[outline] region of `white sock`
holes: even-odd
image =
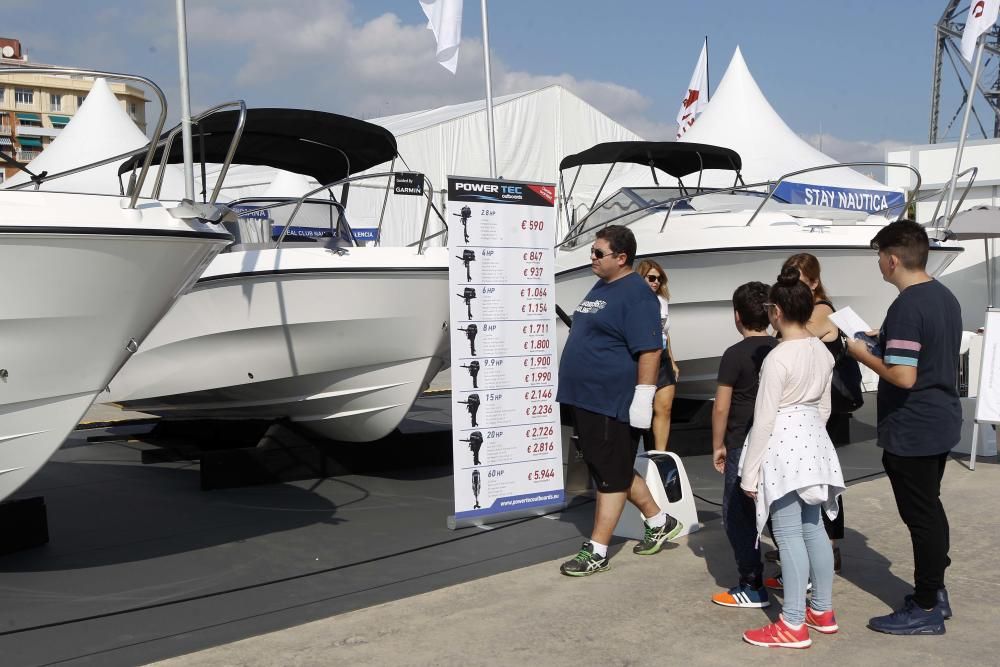
[[[653,528],[658,528],[665,525],[667,516],[665,512],[660,512],[652,517],[645,519],[648,525]]]
[[[591,539],[591,545],[593,549],[593,553],[601,558],[605,558],[607,554],[608,545],[598,543]]]
[[[788,622],[782,614],[781,618],[782,622],[790,629],[797,631],[803,627],[802,623],[796,625]]]

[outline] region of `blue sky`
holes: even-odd
[[[500,95],[558,82],[647,138],[672,138],[673,120],[697,57],[703,36],[708,35],[712,87],[719,81],[737,44],[758,83],[776,110],[796,132],[816,143],[822,130],[825,151],[840,159],[880,157],[886,147],[927,142],[935,25],[946,4],[944,0],[797,0],[736,1],[652,0],[493,0],[489,5],[495,91]],[[454,77],[434,62],[433,42],[417,0],[188,0],[193,108],[241,97],[254,106],[275,105],[315,108],[369,118],[483,97],[480,2],[466,0],[459,74]],[[147,75],[163,86],[178,112],[173,2],[157,0],[83,2],[60,0],[0,0],[1,35],[21,39],[31,58],[40,62],[104,68]],[[960,101],[948,66],[941,115],[948,121]],[[949,136],[958,137],[958,121]]]

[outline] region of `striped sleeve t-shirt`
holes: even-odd
[[[902,389],[883,379],[878,383],[878,444],[891,453],[902,456],[928,456],[947,452],[959,442],[962,417],[957,390],[957,372],[962,321],[960,306],[950,291],[935,279],[907,287],[891,305],[884,321],[879,337],[885,363],[890,366],[901,365],[915,367],[917,371],[916,383],[909,389]]]
[[[921,342],[914,340],[908,340],[900,338],[886,340],[884,350],[884,362],[891,365],[903,365],[917,367],[919,366],[919,353],[921,349]]]

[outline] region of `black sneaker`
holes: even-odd
[[[657,528],[651,527],[648,523],[644,521],[645,530],[643,539],[633,547],[633,552],[638,555],[651,555],[656,553],[661,550],[663,543],[675,537],[681,532],[683,525],[680,521],[669,515],[666,515],[666,521],[664,525]]]
[[[592,544],[588,541],[583,543],[582,547],[575,557],[560,566],[560,570],[564,575],[573,576],[587,576],[592,574],[610,569],[610,560],[607,556],[601,557],[594,553]]]
[[[932,610],[925,610],[914,604],[912,599],[904,603],[902,608],[888,615],[873,618],[869,620],[868,627],[873,630],[884,633],[898,635],[941,635],[946,633],[942,611],[937,604]]]
[[[945,620],[951,619],[952,615],[952,610],[950,604],[949,596],[946,588],[942,588],[937,591],[936,598],[938,608],[941,610],[942,615]],[[904,599],[906,605],[912,604],[913,594],[907,594]]]

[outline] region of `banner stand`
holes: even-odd
[[[555,184],[449,176],[447,204],[449,231],[449,285],[450,299],[453,473],[455,512],[445,520],[450,529],[496,523],[560,511],[566,504],[560,410],[555,400],[558,380],[555,296]]]
[[[569,505],[565,501],[549,506],[533,507],[529,509],[509,511],[499,514],[490,514],[473,518],[457,518],[453,515],[446,516],[447,529],[453,530],[502,523],[518,519],[538,517],[562,511]]]
[[[977,386],[975,419],[973,423],[972,438],[970,449],[969,470],[974,472],[980,436],[980,425],[995,426],[1000,424],[1000,366],[1000,309],[988,308],[986,313],[980,369]]]

